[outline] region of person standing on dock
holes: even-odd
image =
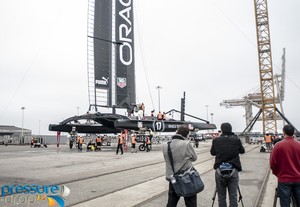
[[[266,144],[266,147],[269,152],[272,150],[272,140],[273,142],[272,137],[269,133],[266,133],[265,137],[264,135],[264,140]]]
[[[126,132],[122,131],[118,138],[118,140],[116,154],[118,154],[120,148],[121,152],[121,156],[123,153],[123,145],[125,138],[125,133]]]
[[[173,159],[174,165],[174,171],[177,172],[181,169],[183,171],[193,167],[192,161],[193,162],[197,160],[197,155],[191,144],[187,139],[189,133],[189,129],[188,125],[181,125],[177,130],[175,135],[172,138],[170,145],[172,152],[174,160]],[[167,207],[176,207],[178,202],[180,198],[176,193],[173,187],[171,182],[171,178],[174,174],[170,160],[168,152],[168,145],[169,144],[165,143],[162,148],[163,153],[166,164],[166,179],[169,183],[168,200]],[[185,205],[189,207],[197,207],[197,194],[189,197],[184,197]]]
[[[131,153],[137,153],[136,146],[136,141],[137,143],[136,137],[136,133],[133,133],[131,136]]]
[[[83,148],[81,147],[83,147],[84,139],[83,137],[79,136],[78,144],[79,148],[78,146],[80,152],[81,152]]]
[[[103,141],[102,137],[98,136],[97,135],[96,142],[96,150],[100,150],[101,152],[102,141]]]
[[[277,193],[278,193],[280,199],[280,203],[281,207],[289,207],[291,202],[291,197],[293,196],[296,202],[296,206],[300,206],[300,142],[295,139],[293,135],[295,130],[292,125],[284,125],[283,130],[284,140],[281,141],[275,144],[273,149],[271,153],[270,162],[270,167],[273,173],[278,179]]]
[[[226,192],[228,187],[229,199],[230,207],[237,207],[238,205],[239,176],[239,171],[242,171],[242,167],[239,154],[245,153],[245,150],[238,136],[235,135],[232,131],[232,126],[228,123],[222,123],[221,126],[221,135],[218,137],[212,140],[212,144],[210,152],[215,158],[214,169],[216,170],[215,173],[216,190],[218,198],[219,207],[226,207]],[[226,168],[226,170],[222,169]]]

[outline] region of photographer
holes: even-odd
[[[240,139],[232,131],[232,126],[228,123],[223,123],[221,126],[221,135],[213,140],[211,149],[210,151],[211,155],[215,156],[215,161],[214,165],[215,173],[216,188],[218,196],[219,207],[226,207],[226,191],[228,187],[230,207],[238,207],[238,197],[237,195],[239,186],[239,171],[242,171],[242,168],[239,155],[245,153],[245,150],[242,144]],[[226,171],[231,170],[230,176],[226,177],[221,174],[221,170],[220,166],[223,164],[232,167]]]
[[[189,141],[187,139],[189,132],[188,125],[182,125],[177,129],[176,133],[172,138],[170,146],[173,153],[174,163],[174,169],[175,173],[180,170],[184,171],[192,167],[192,162],[197,161],[197,155]],[[173,172],[168,153],[168,145],[169,144],[165,143],[162,150],[166,164],[166,179],[169,183],[168,202],[167,207],[176,207],[178,202],[180,198],[176,193],[170,181],[170,179],[173,174]],[[184,197],[185,202],[186,206],[191,207],[197,207],[197,194],[189,197]]]

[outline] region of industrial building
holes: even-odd
[[[0,144],[30,144],[33,137],[36,138],[43,138],[40,140],[44,140],[42,142],[46,144],[57,144],[57,139],[56,135],[34,135],[30,129],[20,128],[15,126],[5,125],[0,125]],[[65,144],[67,143],[68,139],[67,135],[61,135],[60,138],[60,142],[61,144]]]
[[[4,125],[0,125],[0,143],[17,144],[29,144],[32,137],[32,131],[28,129],[16,127],[14,126]]]

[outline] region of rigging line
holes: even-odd
[[[226,14],[216,3],[214,0],[212,0],[212,1],[214,5],[224,16],[243,36],[256,48],[256,43],[255,43],[240,29],[238,25],[234,23],[232,19],[227,15]]]
[[[234,22],[227,14],[226,16],[226,13],[218,6],[217,5],[214,0],[211,1],[215,4],[215,6],[226,18],[243,36],[251,43],[251,45],[255,47],[256,48],[257,48],[256,45],[257,44],[253,42],[242,30],[243,29],[239,29],[241,28],[235,23]],[[279,71],[281,72],[281,68],[273,62],[273,68],[275,68]]]
[[[8,103],[5,107],[0,116],[0,120],[2,119],[6,112],[8,108],[11,104],[14,98],[22,84],[29,71],[29,70],[33,64],[33,62],[35,61],[33,60],[27,69],[26,69],[25,73],[22,78],[18,84],[16,89],[14,91],[9,99]],[[36,58],[37,55],[35,55],[34,59]]]
[[[138,3],[135,3],[135,5],[137,9],[134,10],[136,14],[137,18],[135,18],[137,23],[137,29],[139,40],[139,47],[140,47],[142,63],[146,79],[147,86],[148,88],[148,92],[149,92],[152,105],[153,109],[155,109],[152,95],[150,88],[149,80],[147,71],[144,59],[142,47],[142,39],[140,29],[138,17],[139,16],[138,13],[139,8]]]
[[[287,79],[296,86],[296,89],[297,87],[300,91],[300,86],[289,78],[289,77],[286,76]]]
[[[18,93],[19,89],[23,83],[27,75],[31,69],[37,57],[40,50],[41,50],[41,46],[40,46],[35,55],[33,59],[25,71],[25,73],[23,75],[16,88],[9,99],[8,103],[7,104],[2,112],[0,116],[0,120],[2,119],[5,114],[7,110],[11,104],[13,100],[17,93]]]
[[[46,42],[46,41],[50,35],[54,31],[52,27],[51,30],[48,30],[48,34],[44,36],[44,39],[42,40],[40,45],[31,62],[27,68],[22,78],[18,84],[16,88],[9,99],[8,103],[7,104],[2,112],[0,116],[0,121],[3,118],[7,110],[11,104],[17,93],[18,93],[19,89],[23,83],[27,75],[32,68],[32,66],[36,60],[42,48],[44,42]],[[61,13],[64,8],[61,8],[58,12],[54,21],[56,24]],[[53,26],[54,28],[54,23]]]
[[[251,43],[256,49],[256,44],[254,43],[253,42],[239,27],[238,25],[234,23],[230,17],[226,15],[226,13],[218,6],[214,0],[212,0],[212,1],[214,5],[226,18],[227,19],[228,19],[230,23],[232,23],[233,26],[237,28],[236,29]],[[286,78],[290,81],[300,90],[300,87],[286,75]],[[275,68],[279,71],[281,72],[281,67],[280,67],[277,65],[273,63],[273,68]]]
[[[300,90],[300,87],[296,82],[292,81],[285,73],[285,78],[289,80],[292,84],[294,84],[296,88]],[[285,54],[286,54],[286,53],[285,52]],[[285,60],[285,62],[286,62],[286,61]]]

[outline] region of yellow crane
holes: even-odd
[[[258,57],[259,69],[260,87],[260,91],[249,94],[241,99],[226,100],[219,105],[223,105],[227,107],[236,106],[244,106],[246,110],[246,124],[247,126],[244,132],[250,132],[254,124],[257,120],[261,120],[263,127],[263,133],[269,132],[270,133],[277,133],[277,120],[282,120],[283,117],[275,115],[277,110],[276,103],[280,103],[281,109],[283,112],[282,103],[284,96],[284,89],[285,67],[285,50],[284,48],[282,67],[282,75],[273,75],[272,53],[271,48],[270,34],[268,10],[267,0],[254,0],[256,28]],[[260,109],[258,113],[253,119],[252,112],[252,106],[256,106]],[[275,90],[274,86],[275,82],[277,87],[277,94],[275,94]],[[279,112],[280,116],[282,114]]]
[[[274,133],[277,132],[276,106],[275,100],[274,85],[273,71],[272,64],[272,57],[270,35],[268,9],[267,0],[254,0],[255,8],[256,29],[257,39],[258,58],[259,66],[260,83],[261,97],[261,110],[263,129],[263,133],[270,132]]]

